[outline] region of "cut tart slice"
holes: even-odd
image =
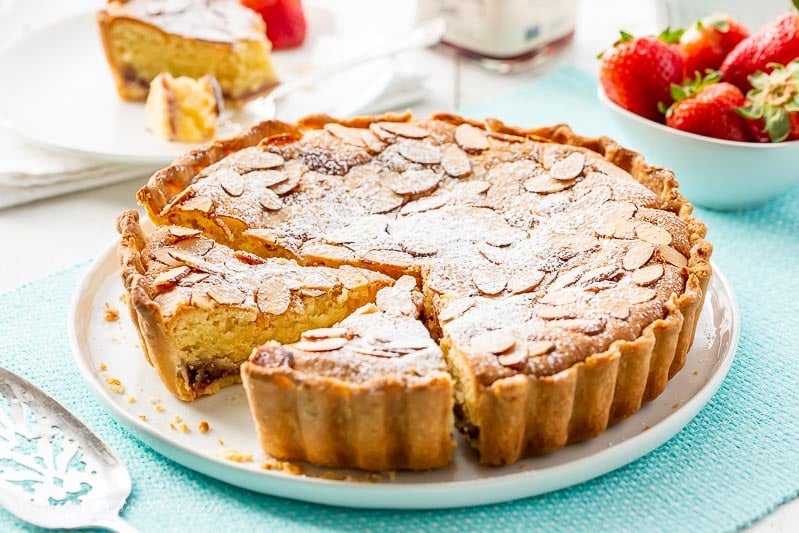
[[[271,342],[257,348],[242,366],[242,376],[263,451],[280,459],[304,460],[319,465],[335,467],[355,467],[369,470],[426,469],[444,466],[450,462],[454,445],[451,433],[453,421],[453,402],[452,383],[440,350],[418,318],[423,298],[413,277],[404,276],[392,287],[379,290],[375,304],[366,305],[333,327],[306,331],[299,342],[287,345]]]
[[[300,267],[291,261],[283,259],[265,260],[243,252],[235,251],[199,235],[196,230],[171,226],[160,226],[148,237],[139,226],[137,211],[130,210],[119,216],[118,227],[121,236],[119,255],[132,318],[138,329],[146,356],[167,388],[182,400],[192,400],[201,395],[216,393],[223,386],[240,382],[239,367],[254,347],[272,339],[284,342],[297,341],[304,330],[332,325],[366,303],[373,301],[379,289],[391,285],[394,281],[379,273],[347,267],[338,270],[322,267]]]
[[[216,133],[218,120],[222,110],[223,102],[219,87],[215,79],[208,75],[196,80],[186,77],[173,78],[169,73],[161,73],[153,79],[145,106],[146,122],[150,131],[170,141],[187,142],[205,142],[213,139]]]
[[[260,16],[234,0],[110,0],[97,16],[100,33],[107,59],[115,80],[120,97],[126,100],[144,101],[147,96],[151,81],[160,73],[197,78],[212,74],[218,81],[226,102],[235,107],[266,92],[277,83],[270,57],[271,46],[265,36],[265,28]]]
[[[422,284],[425,323],[441,346],[455,382],[458,425],[488,464],[505,464],[597,435],[608,426],[631,415],[662,392],[669,378],[684,366],[711,273],[705,226],[692,216],[692,205],[679,194],[672,171],[648,165],[641,156],[606,138],[584,138],[564,126],[523,130],[491,119],[479,122],[442,114],[423,121],[394,114],[341,120],[314,115],[291,125],[272,121],[259,124],[244,135],[191,152],[155,174],[137,196],[154,222],[195,228],[215,240],[259,256],[291,258],[305,265],[354,266],[397,277],[409,273]]]

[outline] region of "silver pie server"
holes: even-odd
[[[33,384],[6,369],[0,368],[0,506],[21,519],[39,527],[52,528],[100,527],[119,532],[137,531],[118,515],[131,490],[131,479],[125,467],[108,446],[84,424],[61,405]]]

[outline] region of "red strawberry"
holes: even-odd
[[[692,77],[696,71],[703,73],[708,69],[717,70],[727,55],[735,46],[749,35],[747,28],[738,21],[726,14],[715,13],[694,23],[680,36],[679,45],[685,64],[685,73],[688,77]]]
[[[605,93],[611,101],[637,114],[662,123],[662,116],[658,110],[658,103],[671,103],[670,84],[681,82],[683,77],[683,61],[679,52],[662,39],[651,36],[636,38],[622,31],[620,40],[600,55],[601,63],[599,77]]]
[[[274,49],[284,49],[299,46],[304,42],[306,31],[306,23],[300,0],[241,0],[242,4],[259,13],[265,22],[267,37],[271,42]]]
[[[675,102],[666,112],[666,125],[680,130],[711,137],[736,141],[750,141],[746,120],[737,113],[737,109],[745,103],[745,96],[735,85],[717,81],[721,78],[717,72],[711,72],[704,79],[698,74],[692,82],[684,86],[672,85],[672,95]]]
[[[753,88],[747,94],[747,104],[739,110],[739,114],[756,122],[761,133],[766,133],[772,142],[778,142],[799,139],[799,58],[785,66],[773,64],[768,65],[773,71],[769,74],[758,72],[749,78]]]
[[[731,51],[722,64],[720,71],[724,79],[745,91],[750,88],[748,77],[759,71],[770,72],[769,64],[773,63],[785,65],[799,56],[799,13],[792,12],[781,15],[742,41]],[[794,5],[799,7],[799,0],[793,0]]]

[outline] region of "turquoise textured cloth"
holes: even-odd
[[[81,265],[0,296],[0,364],[38,384],[88,424],[113,447],[130,470],[134,488],[123,513],[130,522],[144,531],[285,530],[483,530],[702,531],[729,530],[745,526],[799,494],[799,287],[799,187],[760,209],[739,213],[697,212],[710,228],[709,238],[715,245],[714,259],[735,288],[742,312],[742,337],[734,366],[717,395],[682,432],[655,451],[628,466],[582,485],[534,498],[490,506],[438,511],[364,511],[326,507],[261,495],[224,484],[176,465],[144,446],[119,425],[89,391],[72,360],[66,334],[66,314],[72,291],[88,266]],[[496,116],[510,123],[528,125],[567,121],[581,134],[607,133],[625,142],[624,135],[615,131],[595,95],[595,85],[589,75],[573,70],[561,70],[545,76],[523,90],[466,111],[473,117]],[[26,526],[0,509],[0,531],[24,530]]]

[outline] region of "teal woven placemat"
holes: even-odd
[[[87,265],[78,266],[0,296],[0,364],[27,377],[54,396],[88,424],[115,449],[130,470],[134,488],[123,514],[131,523],[145,531],[284,530],[500,530],[686,531],[729,530],[747,525],[799,493],[799,296],[799,188],[760,209],[740,213],[698,212],[707,223],[716,249],[713,257],[729,278],[739,299],[742,315],[742,341],[732,370],[716,396],[691,424],[665,445],[627,467],[571,489],[511,503],[454,510],[409,512],[339,509],[280,499],[238,489],[178,466],[145,447],[123,429],[94,398],[73,364],[66,334],[66,313],[71,294]],[[574,70],[561,70],[540,79],[528,88],[468,111],[471,116],[497,116],[511,123],[532,125],[558,121],[570,122],[579,133],[616,135],[595,97],[592,77]],[[0,510],[0,531],[25,529],[25,525]]]

